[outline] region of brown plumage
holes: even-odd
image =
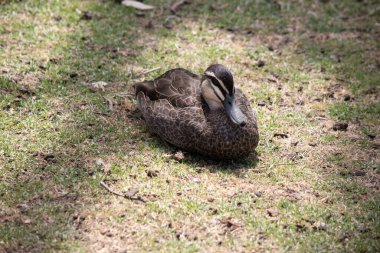
[[[210,66],[202,77],[181,68],[170,70],[154,80],[142,82],[135,85],[138,106],[150,130],[168,142],[187,151],[194,152],[216,159],[234,159],[246,156],[256,148],[259,138],[256,119],[249,102],[241,90],[234,88],[232,74],[222,65],[217,64]],[[226,99],[231,96],[236,100],[236,106],[232,106],[234,111],[231,119],[226,112],[228,107]],[[235,111],[240,108],[241,112]],[[238,120],[233,120],[235,116]]]

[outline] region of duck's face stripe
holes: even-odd
[[[225,99],[225,95],[220,88],[220,87],[214,84],[212,80],[211,82],[209,82],[212,89],[217,98],[218,98],[222,104]]]
[[[220,89],[224,91],[223,94],[227,94],[228,92],[228,90],[226,86],[223,81],[218,78],[213,72],[207,71],[205,73],[207,77],[209,77],[214,85],[218,86]]]

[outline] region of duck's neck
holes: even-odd
[[[216,110],[222,108],[223,108],[223,104],[221,103],[219,99],[215,94],[215,93],[212,88],[210,82],[206,77],[202,82],[201,85],[201,93],[203,98],[206,102],[208,106],[211,110]]]

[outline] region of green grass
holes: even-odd
[[[317,252],[379,252],[379,155],[376,149],[380,132],[378,39],[379,8],[376,1],[307,2],[281,1],[196,1],[181,8],[178,18],[170,17],[167,9],[171,1],[146,1],[164,9],[146,13],[144,17],[136,17],[135,11],[111,1],[2,1],[0,5],[0,251],[21,252],[94,252],[98,251],[117,252],[125,250],[133,252]],[[241,161],[217,162],[186,152],[184,161],[176,161],[173,156],[178,150],[151,135],[137,113],[131,85],[140,80],[153,78],[174,67],[183,67],[200,74],[213,62],[224,63],[232,69],[236,83],[249,98],[259,121],[260,143],[255,154]],[[100,186],[102,180],[119,192],[138,188],[137,195],[147,199],[147,203],[115,197]],[[348,131],[333,131],[330,125],[338,119],[349,123]],[[92,91],[89,84],[102,80],[108,83],[104,91]],[[93,17],[89,20],[81,19],[83,11],[89,11]],[[139,77],[140,73],[160,66],[158,71]],[[173,21],[172,29],[164,28],[169,19]],[[157,171],[157,175],[149,178],[147,170]],[[259,60],[266,62],[263,67],[256,66]],[[351,99],[344,101],[343,94],[350,94]],[[145,28],[149,21],[153,22],[153,28]],[[275,134],[287,134],[283,139]]]
[[[360,120],[367,119],[367,121],[372,121],[370,120],[376,121],[376,116],[380,115],[380,103],[378,102],[374,102],[368,105],[352,105],[348,103],[344,102],[338,102],[340,103],[336,103],[330,108],[329,113],[331,116],[341,120],[351,120],[355,119]]]

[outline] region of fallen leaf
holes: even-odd
[[[307,230],[307,226],[305,224],[301,223],[298,223],[295,225],[298,232],[302,232]]]
[[[184,155],[183,152],[179,151],[177,152],[173,155],[173,158],[178,161],[182,161],[184,159]]]
[[[90,20],[94,18],[94,16],[91,12],[87,11],[82,11],[81,20]]]
[[[361,233],[366,233],[370,231],[370,229],[366,227],[361,227],[357,230]]]
[[[101,81],[96,81],[98,82],[94,82],[89,85],[90,86],[90,90],[94,92],[101,91],[105,91],[105,86],[109,85],[108,84],[107,82]]]
[[[280,214],[278,212],[272,209],[267,209],[267,212],[270,217],[276,217]]]
[[[258,101],[257,105],[260,106],[265,106],[266,105],[265,101],[261,100],[259,101]]]
[[[346,131],[348,127],[348,123],[344,122],[337,122],[335,123],[334,123],[333,127],[332,127],[334,131]]]
[[[170,15],[165,21],[163,25],[165,28],[169,29],[173,29],[174,25],[174,20]]]
[[[340,235],[339,233],[338,240],[341,242],[343,242],[350,237],[351,237],[351,234],[347,233],[341,233]]]
[[[22,222],[25,224],[30,224],[31,223],[31,219],[27,218],[23,219],[22,218]]]
[[[260,67],[264,67],[265,65],[265,61],[261,60],[260,59],[257,63],[257,66]]]
[[[374,149],[380,149],[380,141],[375,142],[371,143],[371,147]]]
[[[137,1],[129,0],[123,0],[122,3],[124,5],[128,7],[130,7],[140,10],[151,10],[155,8],[154,6],[145,4]]]
[[[53,19],[56,21],[61,21],[62,20],[62,16],[56,15],[58,16],[53,16]]]
[[[13,213],[15,214],[8,214],[0,215],[0,223],[17,222],[25,224],[30,224],[32,222],[30,218],[24,215],[17,213]]]
[[[374,87],[370,87],[363,91],[365,95],[366,94],[377,94],[378,92],[378,88],[373,86]]]
[[[366,174],[366,172],[362,171],[358,171],[354,172],[354,175],[357,176],[362,177],[360,176],[365,176]]]
[[[375,139],[376,135],[377,134],[369,133],[367,135],[371,140]]]
[[[325,231],[327,230],[327,225],[323,222],[318,222],[314,224],[312,225],[314,226],[312,226],[314,230],[318,230]]]
[[[299,141],[293,141],[295,142],[291,142],[291,146],[297,146],[299,143]]]
[[[143,196],[137,196],[136,200],[138,200],[144,203],[148,202],[148,200]]]
[[[350,101],[352,99],[350,95],[348,94],[344,94],[343,96],[343,100],[346,101]]]
[[[20,210],[21,213],[26,213],[29,209],[30,211],[30,206],[28,204],[24,203],[20,204],[19,203],[16,207]]]
[[[109,110],[112,111],[114,110],[114,104],[116,104],[116,103],[113,99],[108,97],[104,97],[104,98],[106,101],[108,105]]]
[[[6,73],[10,72],[10,69],[5,67],[1,67],[0,70],[1,73]]]
[[[274,133],[274,135],[272,136],[277,137],[284,138],[288,138],[288,135],[283,133]]]
[[[145,25],[144,27],[147,29],[153,29],[154,27],[154,25],[152,21],[150,19]]]
[[[103,166],[104,164],[104,163],[103,159],[99,158],[97,159],[96,160],[96,164],[99,166]]]
[[[46,162],[55,163],[56,161],[55,156],[51,154],[47,154],[49,155],[46,155],[43,157]]]
[[[22,94],[27,95],[33,95],[35,94],[33,90],[29,89],[31,88],[27,86],[20,86],[22,87],[18,87],[18,91]]]
[[[151,178],[153,177],[157,177],[158,175],[158,171],[156,170],[152,171],[154,170],[146,170],[147,176]]]
[[[221,221],[221,222],[225,227],[227,230],[232,231],[233,231],[241,227],[240,225],[235,222],[234,222],[231,220],[223,220],[225,221]]]

